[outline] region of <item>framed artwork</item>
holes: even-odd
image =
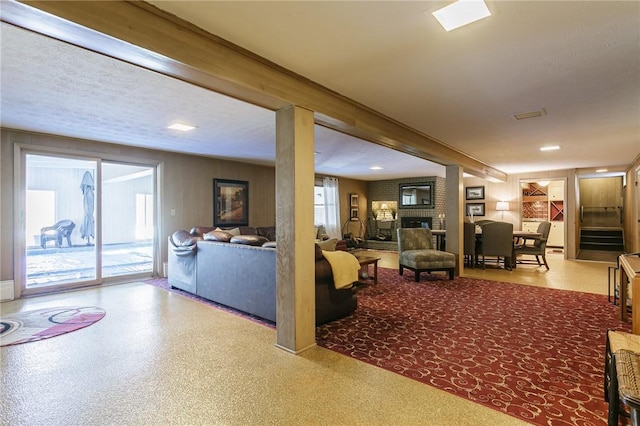
[[[485,216],[485,203],[467,203],[466,206],[466,216]]]
[[[350,212],[350,218],[355,219],[359,217],[359,212],[358,208],[351,208]]]
[[[358,207],[359,205],[359,198],[358,194],[353,193],[351,194],[350,195],[350,206],[353,207]]]
[[[218,179],[214,179],[214,226],[248,226],[248,181]]]
[[[485,198],[485,187],[483,186],[477,186],[475,187],[466,187],[466,200],[481,200]]]

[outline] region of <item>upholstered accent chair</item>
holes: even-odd
[[[68,247],[71,247],[71,234],[76,224],[70,220],[62,220],[51,226],[41,228],[40,244],[43,249],[46,248],[47,242],[51,240],[55,240],[55,245],[58,249],[62,247],[63,238],[67,240]]]
[[[419,281],[421,272],[445,271],[448,272],[449,278],[453,280],[456,262],[454,254],[435,249],[431,230],[427,228],[397,228],[398,245],[399,273],[402,276],[404,268],[414,271],[415,277],[415,282]]]
[[[519,244],[515,246],[514,251],[516,258],[516,263],[520,264],[523,263],[533,263],[539,266],[544,265],[548,271],[549,267],[546,258],[546,246],[551,226],[550,222],[546,221],[541,223],[538,225],[537,232],[542,236],[532,239],[525,239],[523,244]],[[531,259],[522,259],[518,257],[524,255],[528,255],[535,256],[535,260]]]
[[[486,263],[486,256],[496,257],[496,261],[499,265],[501,258],[506,270],[512,270],[511,263],[514,249],[513,238],[513,224],[505,222],[493,222],[482,225],[482,241],[480,247],[481,262],[484,270]]]

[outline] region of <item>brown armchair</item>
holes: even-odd
[[[75,223],[70,220],[62,220],[51,226],[41,228],[40,244],[43,249],[46,248],[47,241],[54,240],[57,248],[61,248],[63,239],[64,238],[66,239],[69,247],[72,246],[70,237],[72,232],[75,227]]]

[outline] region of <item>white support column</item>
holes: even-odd
[[[315,345],[315,264],[313,231],[314,227],[314,115],[312,111],[295,106],[289,106],[276,111],[276,210],[277,254],[276,264],[277,286],[276,315],[276,346],[293,353],[299,353]]]
[[[465,216],[464,201],[463,196],[464,192],[463,171],[462,167],[456,165],[446,166],[446,216],[447,220],[446,235],[446,251],[456,254],[456,268],[455,275],[458,276],[463,271],[464,257],[464,228],[462,224]]]

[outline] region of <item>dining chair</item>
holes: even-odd
[[[549,267],[546,258],[546,246],[551,226],[551,222],[545,221],[539,224],[536,232],[542,236],[534,238],[526,238],[522,244],[517,244],[514,248],[514,252],[516,263],[521,264],[536,264],[540,266],[544,265],[548,271]],[[519,259],[520,255],[530,255],[535,256],[535,260],[531,259]],[[542,257],[542,261],[541,263],[540,257]]]
[[[474,267],[477,261],[477,247],[478,247],[475,229],[475,223],[465,222],[463,223],[464,239],[464,250],[465,264],[467,261],[470,267]]]
[[[513,254],[513,224],[505,222],[495,222],[485,224],[482,228],[482,234],[479,254],[482,256],[482,265],[484,270],[486,263],[485,256],[495,256],[498,266],[502,258],[505,269],[512,270],[511,261]]]

